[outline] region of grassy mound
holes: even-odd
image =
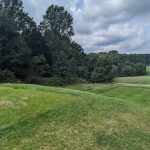
[[[139,88],[130,86],[104,84],[100,85],[96,84],[86,84],[70,86],[73,90],[66,88],[58,88],[34,85],[12,84],[4,84],[0,86],[0,149],[28,149],[83,149],[125,149],[133,149],[138,150],[150,148],[150,110],[149,89],[144,87]],[[80,91],[74,90],[80,87]]]

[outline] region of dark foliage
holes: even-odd
[[[90,54],[85,54],[83,48],[79,44],[72,40],[72,36],[74,35],[73,24],[73,19],[71,15],[62,7],[57,6],[53,5],[49,6],[43,18],[43,20],[39,26],[37,26],[33,19],[23,10],[23,4],[21,0],[4,0],[0,2],[0,82],[15,82],[19,80],[30,83],[34,83],[48,85],[62,85],[71,83],[77,81],[77,78],[81,78],[93,82],[108,82],[112,81],[115,76],[127,76],[144,75],[146,72],[146,65],[150,65],[150,55],[146,54],[145,55],[131,54],[133,55],[120,54],[115,50],[108,53]]]

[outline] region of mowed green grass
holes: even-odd
[[[146,86],[142,83],[138,84],[138,86],[125,83],[122,84],[114,83],[112,84],[82,84],[66,86],[65,88],[50,87],[34,85],[16,84],[1,84],[0,87],[0,150],[13,150],[11,149],[20,150],[65,150],[83,149],[92,150],[120,150],[124,149],[135,150],[150,150],[150,88],[148,84]]]
[[[150,76],[139,76],[135,77],[120,77],[115,79],[115,82],[118,83],[124,83],[133,84],[137,84],[150,85]]]

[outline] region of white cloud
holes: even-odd
[[[141,1],[133,0],[77,0],[46,0],[24,0],[25,8],[29,11],[32,16],[36,18],[37,22],[42,21],[42,16],[45,12],[48,6],[52,4],[62,5],[73,15],[74,21],[74,27],[76,35],[75,35],[74,39],[82,45],[86,52],[97,52],[101,50],[106,50],[117,49],[121,52],[134,53],[150,53],[149,49],[150,45],[149,41],[150,39],[150,30],[149,28],[150,24],[148,21],[150,18],[150,10],[149,8],[150,4],[150,0],[143,0]]]

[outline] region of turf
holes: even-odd
[[[135,80],[134,84],[116,82],[111,84],[82,84],[66,86],[65,88],[50,87],[34,85],[16,84],[1,84],[0,87],[0,150],[13,150],[11,149],[20,150],[61,150],[81,149],[96,150],[100,149],[105,150],[118,150],[122,149],[137,150],[150,150],[150,144],[150,88],[149,84],[145,85],[142,80],[138,85]]]

